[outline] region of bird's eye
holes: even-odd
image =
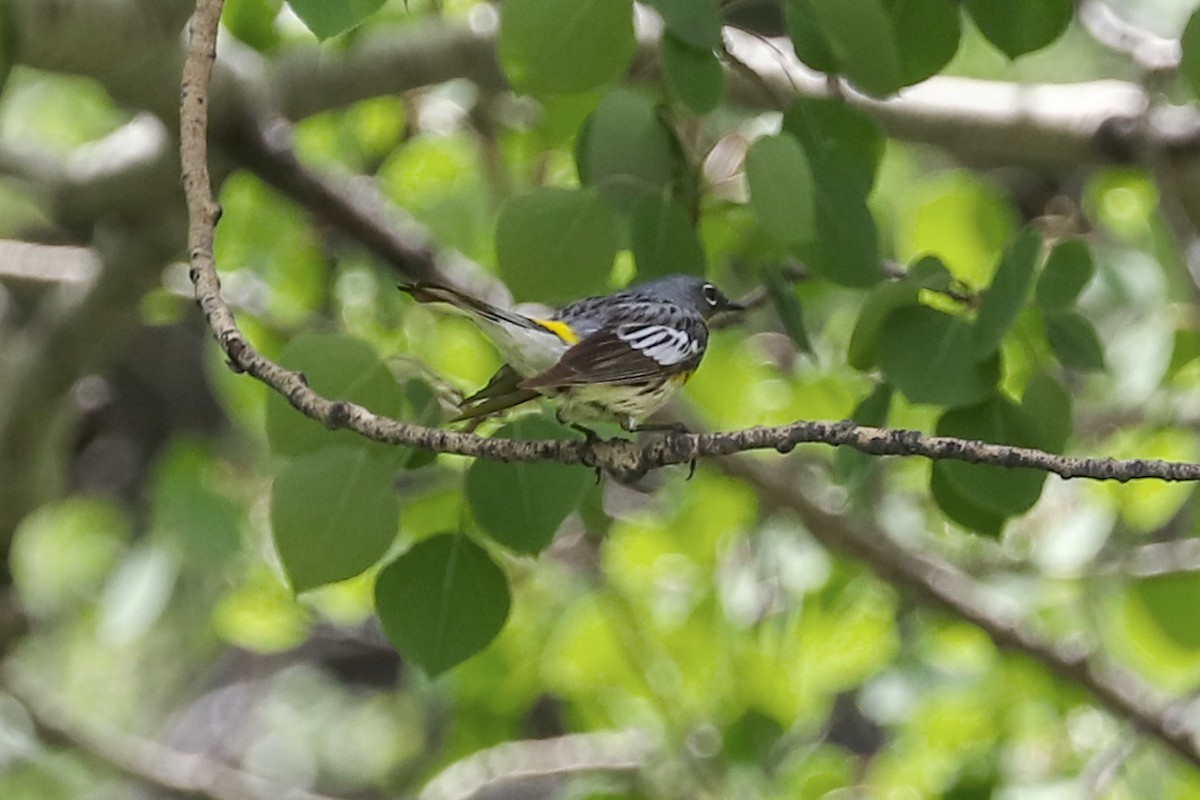
[[[719,293],[716,287],[711,284],[705,284],[702,288],[702,294],[705,300],[712,306],[717,306],[719,297]]]

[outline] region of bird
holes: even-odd
[[[532,317],[490,304],[450,287],[427,282],[399,284],[398,288],[421,303],[444,303],[471,319],[495,344],[505,363],[482,389],[463,400],[455,422],[484,417],[543,396],[555,399],[557,419],[594,439],[596,434],[582,423],[616,422],[625,430],[684,430],[680,425],[654,426],[645,422],[689,380],[706,352],[709,333],[707,321],[717,313],[743,310],[712,283],[698,276],[673,275],[645,282],[611,294],[589,297],[570,303],[547,318]]]

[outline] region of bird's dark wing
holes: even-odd
[[[627,323],[612,329],[600,331],[586,338],[566,351],[556,364],[542,373],[520,383],[522,389],[555,388],[593,384],[626,384],[693,370],[700,362],[707,340],[707,329],[701,320],[675,319],[669,324],[658,322]]]
[[[526,402],[541,396],[536,390],[521,387],[522,377],[510,365],[503,365],[481,390],[463,400],[459,407],[459,414],[450,421],[455,422],[473,419],[489,415]]]

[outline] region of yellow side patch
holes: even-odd
[[[580,338],[570,326],[564,322],[557,320],[550,320],[532,319],[536,324],[555,334],[565,343],[569,345],[573,345],[579,342]]]

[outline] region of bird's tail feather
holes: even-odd
[[[471,316],[475,316],[494,323],[515,325],[533,330],[543,330],[533,320],[515,312],[503,309],[472,297],[451,288],[425,282],[418,282],[411,284],[398,284],[398,288],[422,303],[445,303]]]

